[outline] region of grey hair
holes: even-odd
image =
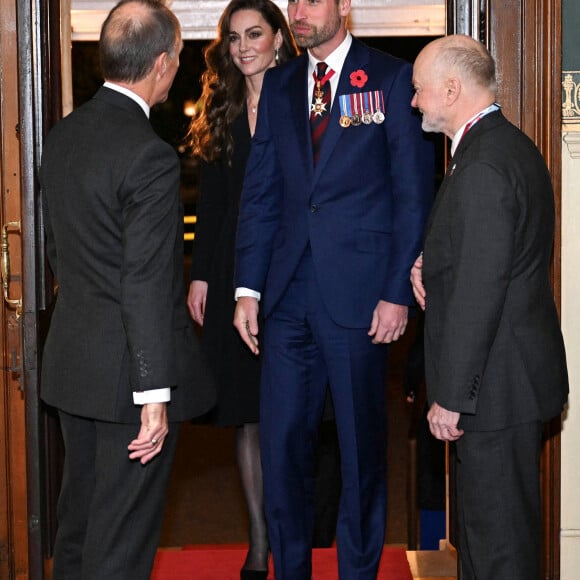
[[[447,69],[455,69],[462,77],[471,81],[494,94],[497,94],[497,85],[495,61],[484,45],[468,36],[456,35],[442,39],[442,46],[437,58],[438,64],[442,65]]]

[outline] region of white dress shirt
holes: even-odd
[[[328,67],[334,71],[334,73],[329,80],[331,88],[331,109],[334,102],[340,76],[345,60],[352,43],[352,37],[351,33],[347,31],[347,35],[341,44],[330,54],[324,60]],[[309,61],[308,74],[308,95],[312,95],[314,90],[314,78],[313,73],[319,60],[315,59],[312,54],[308,52]],[[307,106],[310,107],[310,100]],[[310,108],[307,112],[310,113]]]

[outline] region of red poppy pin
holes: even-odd
[[[363,88],[368,80],[368,77],[364,70],[360,69],[355,71],[350,74],[350,81],[352,86],[359,88]]]

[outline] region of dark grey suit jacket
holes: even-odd
[[[554,230],[554,202],[551,181],[544,160],[531,140],[508,122],[499,110],[486,116],[469,131],[458,146],[436,199],[425,233],[423,276],[426,292],[425,347],[428,400],[462,414],[459,426],[469,430],[493,430],[533,420],[546,420],[560,413],[567,398],[568,385],[564,346],[550,285],[550,267]]]
[[[179,192],[179,162],[174,150],[156,135],[141,108],[132,99],[103,86],[94,98],[59,123],[50,133],[45,144],[40,176],[44,202],[48,257],[58,283],[57,299],[43,355],[41,395],[45,402],[71,414],[113,422],[140,422],[140,407],[133,405],[132,392],[172,386],[172,398],[168,408],[170,421],[184,420],[205,413],[213,405],[215,394],[213,385],[199,352],[196,337],[185,306],[183,275],[183,223]]]

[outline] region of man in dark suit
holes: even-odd
[[[53,580],[148,580],[160,534],[165,493],[178,435],[178,422],[209,411],[215,395],[199,356],[184,297],[182,215],[179,197],[180,165],[174,149],[155,134],[148,120],[150,107],[165,100],[177,70],[182,43],[178,19],[157,0],[127,0],[117,5],[104,22],[100,41],[101,66],[106,82],[93,98],[58,124],[46,139],[40,176],[44,202],[48,257],[58,283],[57,300],[43,356],[41,393],[44,401],[58,409],[65,448],[63,481],[58,503],[58,521],[53,570]]]
[[[531,140],[505,119],[496,103],[495,62],[483,45],[470,37],[458,35],[439,39],[426,46],[415,62],[413,81],[415,92],[413,103],[423,114],[423,129],[445,133],[452,141],[452,159],[429,218],[422,257],[417,259],[411,274],[415,296],[425,311],[425,358],[430,430],[437,439],[457,442],[457,539],[461,580],[539,580],[541,573],[541,520],[539,467],[543,422],[561,413],[567,398],[568,386],[564,346],[550,285],[550,267],[554,230],[554,200],[550,177],[543,158]]]
[[[398,339],[405,330],[409,306],[413,299],[407,273],[420,247],[423,228],[432,198],[433,150],[421,132],[419,119],[411,107],[411,65],[367,47],[349,34],[345,26],[350,8],[350,0],[299,0],[288,3],[289,21],[297,43],[308,50],[288,64],[267,71],[259,104],[258,118],[243,189],[237,238],[235,326],[252,351],[258,354],[258,337],[263,345],[261,408],[261,434],[267,521],[277,580],[310,580],[315,439],[329,383],[332,394],[341,453],[342,491],[337,533],[340,578],[375,579],[384,541],[386,494],[385,372],[386,344]],[[262,292],[265,329],[260,335],[256,316]]]

